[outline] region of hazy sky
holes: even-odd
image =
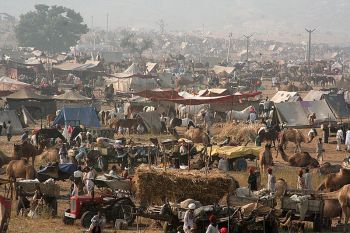
[[[94,26],[106,28],[106,15],[109,14],[109,24],[110,28],[129,26],[130,27],[158,29],[157,22],[163,18],[168,30],[184,30],[201,29],[203,24],[206,31],[225,35],[232,31],[236,37],[244,33],[255,32],[257,37],[264,39],[279,39],[288,40],[288,38],[304,40],[305,34],[304,27],[318,28],[314,39],[319,42],[327,42],[333,39],[342,42],[350,42],[348,29],[350,20],[350,0],[344,0],[40,0],[0,0],[0,11],[6,12],[16,16],[33,9],[34,4],[43,3],[49,5],[55,4],[70,7],[81,13],[87,24],[91,26],[91,16],[94,16]]]

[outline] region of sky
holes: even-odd
[[[205,33],[215,35],[227,36],[231,31],[235,37],[239,37],[246,33],[254,33],[254,37],[265,40],[300,41],[306,40],[307,35],[304,28],[316,28],[314,35],[314,41],[321,43],[350,43],[350,37],[349,27],[350,21],[350,0],[344,0],[11,0],[0,0],[0,11],[8,13],[17,17],[21,14],[33,9],[35,4],[60,5],[72,8],[81,13],[87,24],[91,26],[93,16],[93,25],[97,27],[106,28],[107,14],[109,18],[109,28],[126,27],[153,29],[159,29],[158,23],[160,19],[164,20],[167,31],[191,31],[195,29],[200,30],[204,27]]]

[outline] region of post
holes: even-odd
[[[231,43],[232,33],[230,33],[229,36],[229,42],[227,56],[227,65],[229,62],[229,58]]]
[[[249,73],[249,42],[250,38],[254,35],[253,34],[247,35],[249,36],[245,35],[244,36],[246,39],[246,58],[247,66],[247,70]]]
[[[108,34],[109,28],[109,15],[107,12],[106,19],[106,30]]]
[[[308,50],[308,74],[310,78],[311,75],[311,37],[312,33],[317,29],[310,30],[312,29],[306,29],[305,27],[306,33],[307,31],[309,35]]]

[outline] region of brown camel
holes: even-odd
[[[296,144],[295,152],[297,151],[301,152],[301,143],[304,142],[305,144],[306,140],[305,137],[301,131],[297,129],[288,128],[288,129],[283,130],[280,134],[280,144],[281,144],[286,148],[288,142],[292,142]]]
[[[58,148],[52,147],[54,148],[45,149],[38,157],[39,161],[43,163],[50,163],[59,162],[59,152]]]
[[[348,222],[349,222],[350,214],[350,184],[347,184],[337,191],[326,193],[321,194],[322,198],[328,200],[326,199],[333,200],[338,200],[339,203],[342,211],[342,216],[344,216],[344,222],[346,226],[344,230],[344,232],[348,232],[346,230]]]
[[[190,128],[184,133],[184,137],[187,139],[191,140],[194,143],[202,143],[206,145],[209,145],[210,143],[210,139],[207,133],[201,128]]]
[[[137,118],[138,119],[124,119],[112,118],[110,121],[109,126],[110,128],[114,128],[117,133],[120,126],[122,128],[126,128],[128,129],[128,133],[130,134],[132,130],[136,130],[137,126],[141,123],[141,119]]]
[[[259,153],[259,163],[260,169],[262,173],[265,173],[265,169],[270,166],[273,166],[273,159],[271,151],[271,147],[267,145],[264,147],[266,148]]]
[[[332,173],[336,173],[339,172],[342,167],[341,165],[337,164],[335,164],[333,165],[328,162],[325,162],[320,166],[319,171],[321,175],[327,175]]]
[[[297,167],[307,167],[314,168],[319,167],[319,163],[318,163],[317,159],[313,158],[308,152],[304,152],[298,153],[300,152],[295,153],[291,156],[289,156],[284,152],[283,147],[284,146],[280,145],[278,147],[278,153],[280,153],[282,158],[285,162],[288,162],[290,166]]]
[[[350,170],[348,169],[341,168],[339,172],[335,173],[328,174],[321,184],[319,186],[317,190],[326,190],[331,192],[336,191],[343,187],[345,185],[350,184]]]
[[[40,145],[38,149],[28,141],[25,141],[21,144],[14,144],[14,159],[18,160],[19,159],[23,158],[23,157],[28,159],[31,158],[32,158],[32,165],[34,166],[35,157],[43,152],[43,149],[44,147]]]
[[[6,169],[6,174],[8,175],[9,179],[23,178],[24,179],[34,179],[35,177],[35,171],[33,166],[29,164],[27,160],[26,159],[23,159],[19,160],[12,160],[8,165]]]

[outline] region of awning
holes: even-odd
[[[86,71],[86,70],[94,68],[98,66],[100,62],[101,61],[91,61],[89,60],[84,63],[85,64],[78,63],[74,63],[68,62],[53,66],[54,69],[56,69],[64,71]]]

